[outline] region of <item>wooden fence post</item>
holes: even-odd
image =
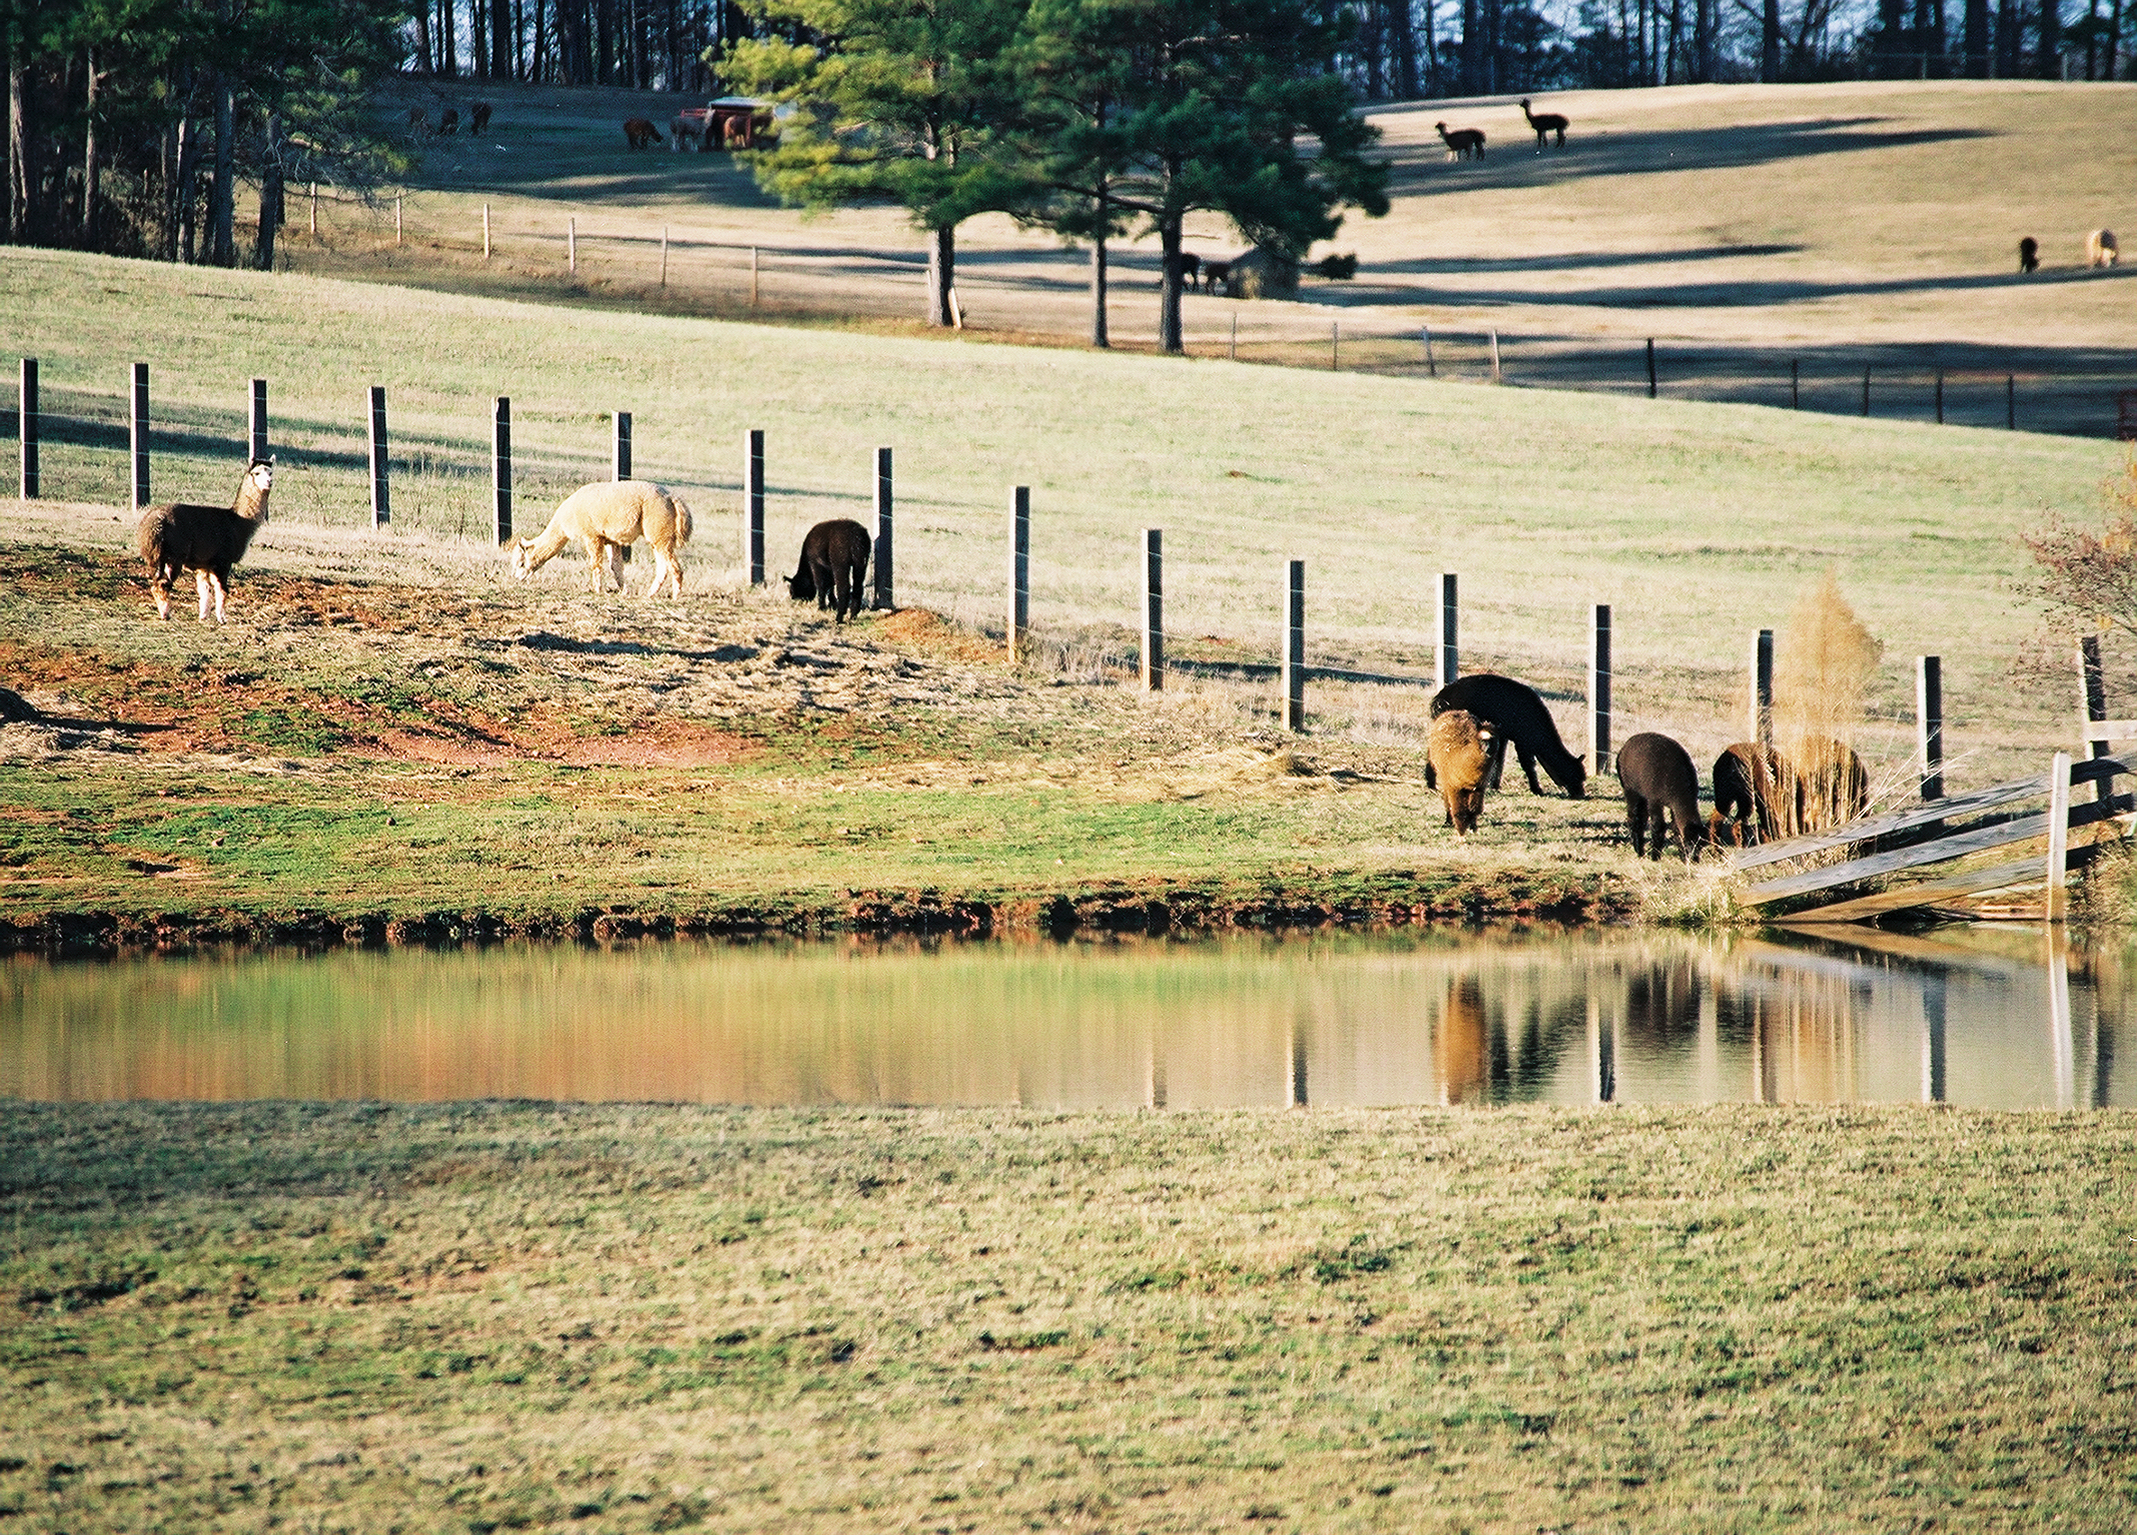
[[[1773,741],[1772,718],[1773,630],[1761,629],[1756,632],[1752,653],[1749,737],[1760,745],[1770,747]]]
[[[669,260],[669,226],[664,224],[662,228],[660,275],[659,285],[664,289],[667,285]]]
[[[893,457],[891,448],[886,446],[875,450],[875,477],[874,608],[879,611],[894,611],[893,520]]]
[[[1861,391],[1861,415],[1866,419],[1870,414],[1870,398],[1871,370],[1870,365],[1866,364],[1864,370]]]
[[[25,357],[20,362],[19,410],[20,470],[20,495],[23,500],[36,499],[40,496],[40,466],[39,453],[40,433],[38,391],[38,359]]]
[[[759,307],[759,248],[753,244],[750,248],[750,304],[752,308]]]
[[[2109,743],[2094,738],[2094,727],[2106,721],[2107,713],[2103,664],[2099,637],[2094,635],[2081,638],[2077,651],[2080,687],[2080,726],[2079,745],[2086,761],[2108,756],[2111,749]],[[2108,791],[2105,786],[2095,785],[2095,800]]]
[[[1339,321],[1331,321],[1331,371],[1339,371]]]
[[[491,259],[492,249],[491,218],[491,211],[490,204],[486,202],[483,206],[483,258],[486,263]]]
[[[1495,385],[1503,382],[1498,332],[1494,329],[1489,332],[1489,342],[1492,376],[1492,381]]]
[[[318,234],[318,190],[316,179],[310,183],[310,233],[312,237],[316,238]]]
[[[1944,389],[1945,377],[1944,370],[1940,368],[1936,372],[1934,394],[1936,423],[1940,425],[1944,424]]]
[[[1458,576],[1450,572],[1441,575],[1439,613],[1439,639],[1435,655],[1436,687],[1444,687],[1453,682],[1459,674],[1458,623]]]
[[[251,379],[249,423],[250,457],[254,462],[269,457],[268,382],[263,378]]]
[[[1800,409],[1800,359],[1791,358],[1791,409]]]
[[[613,481],[627,481],[633,478],[632,469],[632,412],[616,410],[613,414],[612,477]]]
[[[403,245],[403,201],[402,194],[397,193],[395,198],[396,238],[396,246]]]
[[[1657,397],[1657,374],[1654,338],[1648,338],[1646,342],[1645,355],[1648,389],[1648,397],[1652,399]]]
[[[1236,312],[1231,316],[1230,331],[1230,338],[1228,346],[1228,360],[1236,361],[1237,347],[1238,321]]]
[[[1294,732],[1303,731],[1305,722],[1304,699],[1304,661],[1305,561],[1292,559],[1288,564],[1287,579],[1285,639],[1282,655],[1281,680],[1284,700],[1283,719],[1285,728]]]
[[[2015,374],[2007,374],[2007,429],[2015,430]]]
[[[1029,621],[1029,542],[1030,512],[1029,487],[1018,486],[1013,489],[1011,520],[1011,543],[1008,574],[1007,639],[1009,658],[1012,664],[1022,664],[1026,658]]]
[[[571,275],[576,275],[576,221],[574,216],[567,220],[567,254],[568,270]]]
[[[742,543],[749,584],[761,587],[765,580],[765,432],[761,429],[748,429],[745,434],[745,466]]]
[[[130,438],[133,473],[133,504],[136,511],[145,510],[150,503],[151,488],[150,467],[150,441],[149,368],[146,363],[135,362],[132,366],[132,405]]]
[[[372,524],[374,530],[390,524],[390,500],[386,393],[385,386],[370,386],[370,401],[369,449],[370,453]]]
[[[1945,793],[1942,775],[1943,751],[1943,723],[1941,689],[1941,658],[1926,654],[1917,658],[1916,673],[1917,733],[1918,756],[1921,763],[1920,796],[1925,801],[1941,800]]]
[[[2070,806],[2070,776],[2072,760],[2070,754],[2058,752],[2052,758],[2048,820],[2046,919],[2053,924],[2064,921],[2067,914],[2067,854]]]
[[[509,397],[494,397],[493,408],[493,530],[496,544],[501,546],[513,538],[512,503],[512,461],[510,407]]]
[[[1425,359],[1428,369],[1428,376],[1436,379],[1436,366],[1429,327],[1421,327]]]
[[[1609,771],[1611,746],[1611,607],[1607,604],[1595,604],[1592,609],[1588,684],[1589,770],[1599,774]]]
[[[1144,627],[1141,662],[1141,677],[1144,691],[1151,692],[1161,691],[1164,666],[1163,654],[1162,573],[1162,529],[1144,529]]]

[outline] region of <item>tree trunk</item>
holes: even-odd
[[[1781,35],[1779,0],[1764,0],[1761,23],[1761,80],[1765,83],[1777,83],[1780,77]]]
[[[434,73],[434,56],[429,14],[429,0],[420,0],[412,9],[416,30],[416,53],[418,74],[428,77]]]
[[[81,238],[84,249],[97,249],[97,221],[100,175],[97,126],[99,79],[93,50],[85,50],[87,76],[81,220]]]
[[[1964,0],[1962,49],[1965,55],[1961,73],[1968,78],[1988,78],[1991,72],[1988,0]]]
[[[258,270],[271,272],[274,268],[274,252],[275,236],[284,219],[285,206],[281,124],[278,115],[269,113],[264,122],[264,160],[262,173],[255,264]]]
[[[2111,82],[2117,78],[2119,63],[2119,43],[2121,23],[2122,0],[2111,0],[2110,13],[2110,25],[2106,47],[2106,69],[2105,78]]]
[[[12,238],[23,243],[35,243],[39,233],[35,221],[35,201],[38,177],[34,159],[34,125],[29,97],[30,83],[24,61],[19,54],[10,54],[8,77],[9,93],[9,227]]]
[[[517,0],[491,0],[492,34],[491,59],[492,78],[501,81],[511,81],[517,77],[518,46]]]
[[[2042,79],[2059,79],[2061,74],[2060,57],[2061,32],[2060,17],[2060,0],[2040,0],[2039,14],[2037,72]]]
[[[229,78],[218,71],[215,84],[216,139],[210,211],[211,243],[210,262],[218,267],[233,267],[236,263],[234,240],[235,165],[234,95]]]
[[[948,225],[931,230],[928,246],[928,305],[927,324],[947,327],[957,324],[954,308],[955,225]]]
[[[1091,296],[1093,305],[1091,343],[1095,348],[1108,349],[1110,345],[1108,325],[1108,302],[1107,239],[1110,221],[1109,179],[1102,173],[1098,179],[1090,277]],[[1102,131],[1106,115],[1102,106],[1096,114],[1095,123]]]
[[[200,125],[188,112],[179,122],[177,168],[173,189],[174,224],[176,233],[174,259],[193,265],[197,258],[196,228]]]
[[[1415,100],[1420,94],[1417,44],[1411,0],[1390,0],[1394,86],[1395,93],[1404,100]]]
[[[1160,226],[1163,260],[1161,287],[1160,340],[1162,352],[1169,355],[1185,354],[1182,317],[1182,219],[1177,215],[1169,215],[1162,220]]]

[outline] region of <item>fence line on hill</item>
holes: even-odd
[[[16,415],[23,499],[52,498],[66,476],[80,481],[80,461],[55,478],[45,448],[56,441],[110,463],[96,475],[107,494],[115,484],[139,509],[153,501],[157,450],[190,462],[276,454],[296,473],[338,472],[353,503],[368,491],[372,530],[393,529],[392,485],[427,479],[446,480],[460,514],[453,535],[504,544],[538,523],[514,512],[530,485],[546,496],[598,478],[628,479],[638,466],[631,411],[612,412],[608,442],[599,447],[529,449],[512,435],[509,396],[491,400],[491,440],[428,437],[413,447],[390,430],[391,399],[377,385],[336,440],[291,443],[272,421],[270,381],[253,378],[242,408],[153,405],[147,365],[135,363],[127,395],[44,386],[35,359],[23,358]],[[1276,716],[1291,730],[1307,728],[1307,681],[1435,691],[1463,674],[1459,576],[1442,572],[1422,666],[1308,664],[1308,562],[1292,559],[1271,574],[1270,626],[1281,633],[1272,658],[1195,656],[1167,646],[1162,528],[1143,528],[1136,549],[1138,603],[1123,602],[1110,622],[1129,637],[1121,645],[1146,692],[1162,692],[1167,674],[1277,684]],[[679,489],[733,494],[738,520],[733,568],[753,587],[768,584],[766,520],[768,501],[873,500],[877,563],[868,607],[894,610],[894,484],[890,447],[873,451],[871,485],[853,490],[766,484],[767,434],[753,427],[736,442],[736,478],[661,476]],[[1579,706],[1586,725],[1582,757],[1592,771],[1607,771],[1627,722],[1614,698],[1613,634],[1623,621],[1610,604],[1593,604],[1580,615],[1588,637],[1579,688],[1542,688],[1547,697]],[[1010,494],[1005,550],[1009,574],[999,630],[1014,658],[1029,659],[1034,566],[1031,557],[1034,510],[1029,490],[1019,485]],[[1924,800],[1945,793],[1946,733],[1941,658],[1916,657],[1913,768]],[[1773,632],[1760,629],[1745,673],[1746,739],[1772,743]],[[976,601],[984,615],[988,593],[939,578],[923,584],[926,600]],[[2090,720],[2102,718],[2100,659],[2094,643],[2085,676]],[[969,511],[971,503],[907,496],[905,505]],[[716,526],[717,509],[707,502],[701,530]]]

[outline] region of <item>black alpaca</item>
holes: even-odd
[[[1530,100],[1524,97],[1520,104],[1529,125],[1535,133],[1538,150],[1545,148],[1547,137],[1555,132],[1557,147],[1564,147],[1566,133],[1569,123],[1567,117],[1555,113],[1535,114],[1530,111]]]
[[[871,551],[871,537],[860,524],[847,518],[818,523],[806,534],[797,571],[789,580],[790,597],[796,600],[816,599],[819,609],[832,605],[839,623],[860,610],[864,578]]]
[[[2038,242],[2033,236],[2022,237],[2018,245],[2019,267],[2021,274],[2031,274],[2037,271],[2039,265]]]
[[[1628,740],[1618,754],[1618,774],[1625,797],[1630,835],[1636,857],[1660,860],[1665,833],[1665,810],[1675,823],[1678,840],[1688,862],[1705,838],[1705,827],[1698,808],[1698,776],[1691,758],[1681,743],[1659,734],[1644,731]]]
[[[1547,706],[1533,689],[1513,679],[1491,673],[1480,673],[1454,681],[1436,692],[1429,708],[1432,718],[1455,709],[1466,710],[1488,727],[1491,738],[1488,783],[1495,787],[1502,771],[1507,743],[1511,740],[1533,793],[1542,794],[1536,774],[1538,762],[1570,798],[1584,798],[1586,771],[1581,759],[1566,749]]]
[[[1712,772],[1714,809],[1710,839],[1718,843],[1725,829],[1739,847],[1776,836],[1775,791],[1782,774],[1774,749],[1751,742],[1739,742],[1726,747],[1715,761]]]

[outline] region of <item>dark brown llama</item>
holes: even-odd
[[[1520,105],[1528,124],[1535,134],[1538,150],[1545,149],[1548,136],[1556,134],[1556,147],[1564,148],[1566,131],[1570,123],[1565,116],[1555,113],[1536,114],[1531,112],[1529,98],[1523,98]]]
[[[789,580],[790,597],[795,600],[816,599],[819,609],[832,606],[839,624],[860,611],[865,574],[871,550],[870,536],[860,524],[850,519],[837,519],[816,524],[806,535],[796,573]]]
[[[1581,760],[1565,747],[1547,706],[1533,689],[1517,680],[1491,673],[1480,673],[1458,679],[1436,692],[1429,709],[1434,718],[1455,709],[1468,710],[1490,734],[1488,787],[1497,787],[1508,742],[1512,742],[1533,793],[1541,793],[1535,770],[1538,762],[1570,798],[1584,798],[1586,770]],[[1428,763],[1428,785],[1432,782]]]
[[[1698,808],[1698,776],[1691,758],[1681,743],[1657,733],[1643,732],[1628,740],[1618,754],[1618,775],[1624,792],[1630,836],[1636,856],[1660,860],[1665,831],[1665,817],[1674,822],[1677,838],[1688,862],[1705,838],[1705,825]]]
[[[161,620],[170,618],[172,582],[186,569],[195,572],[201,622],[206,620],[212,595],[216,621],[222,624],[230,572],[268,517],[273,462],[271,458],[251,461],[231,507],[175,503],[153,506],[141,517],[137,547],[150,569],[150,589]]]
[[[1448,149],[1448,158],[1457,160],[1471,156],[1478,159],[1484,157],[1485,135],[1482,130],[1466,129],[1449,130],[1445,122],[1438,122],[1434,126]]]

